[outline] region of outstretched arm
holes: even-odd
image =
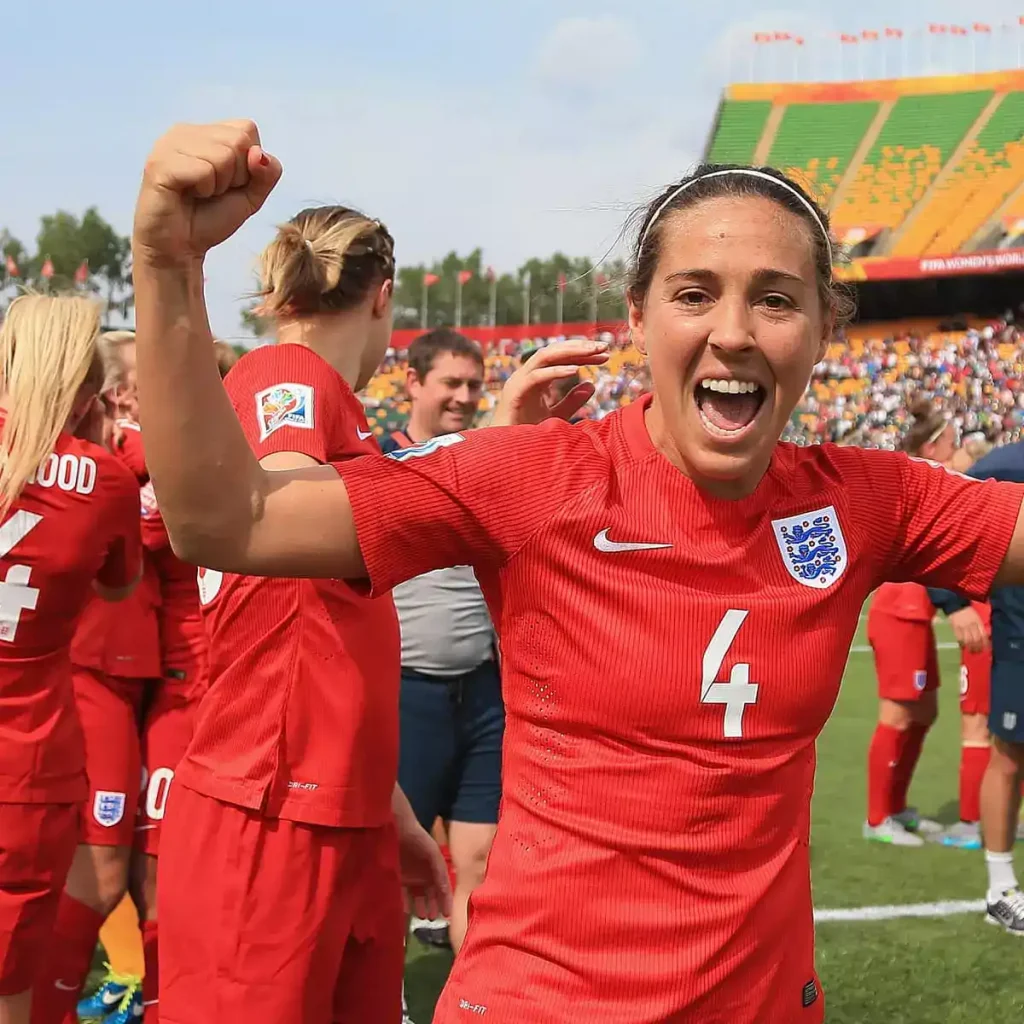
[[[147,442],[147,460],[172,545],[181,558],[210,568],[254,574],[359,578],[365,573],[344,485],[330,466],[277,472],[261,469],[245,438],[219,377],[203,292],[203,261],[208,250],[228,238],[261,206],[281,175],[281,165],[261,148],[257,128],[251,121],[233,121],[212,125],[175,127],[158,142],[147,163],[136,210],[133,242],[141,419]]]

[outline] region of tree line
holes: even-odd
[[[433,263],[399,267],[396,275],[394,301],[396,328],[522,324],[549,324],[615,320],[625,315],[624,291],[625,267],[620,259],[596,265],[591,259],[557,253],[547,258],[530,258],[513,272],[498,273],[484,263],[483,251],[479,247],[464,257],[453,251]],[[105,304],[106,320],[130,321],[134,302],[131,277],[131,238],[119,234],[92,206],[79,216],[63,210],[41,217],[38,233],[30,247],[6,229],[0,229],[0,299],[11,299],[21,287],[58,292],[77,290],[97,296]],[[258,337],[266,332],[269,325],[254,314],[255,302],[241,312],[242,328]]]
[[[129,238],[118,233],[99,213],[95,207],[91,207],[80,217],[63,210],[41,217],[39,229],[31,249],[7,229],[0,229],[0,295],[11,299],[20,288],[28,287],[42,291],[66,292],[76,290],[97,296],[104,304],[106,318],[127,320],[134,303],[131,275],[131,246]]]

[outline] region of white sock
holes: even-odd
[[[986,850],[985,857],[989,878],[988,901],[992,903],[996,902],[1006,890],[1018,888],[1014,869],[1012,852],[993,852]]]

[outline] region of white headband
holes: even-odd
[[[639,241],[638,254],[642,251],[652,227],[657,222],[668,207],[682,193],[697,183],[710,178],[727,175],[740,175],[762,179],[789,192],[802,204],[818,227],[826,243],[831,265],[833,258],[831,240],[820,216],[808,199],[786,181],[764,172],[750,168],[730,168],[709,172],[690,179],[674,189],[658,207],[648,222]]]

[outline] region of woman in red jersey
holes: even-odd
[[[74,434],[76,430],[102,438],[102,412],[96,400],[104,379],[96,348],[99,325],[98,307],[85,299],[24,296],[11,303],[0,333],[2,428],[0,443],[0,741],[0,1022],[23,1024],[30,1019],[32,981],[47,959],[59,896],[78,841],[81,805],[87,794],[82,736],[75,711],[70,652],[75,623],[94,588],[107,600],[127,597],[139,577],[141,565],[138,488],[131,474],[101,446]]]
[[[160,1019],[165,1022],[351,1022],[389,1024],[401,1018],[404,924],[399,872],[399,846],[430,884],[448,887],[443,858],[396,788],[399,643],[397,617],[390,597],[370,599],[342,581],[265,578],[201,570],[199,587],[209,644],[209,685],[168,801],[158,891],[161,937]],[[394,243],[384,225],[349,208],[333,206],[304,210],[280,229],[261,258],[262,310],[274,327],[277,343],[249,351],[229,372],[223,384],[251,448],[263,465],[282,471],[379,452],[356,393],[373,375],[390,341]]]
[[[147,559],[143,577],[129,599],[114,605],[94,595],[79,618],[71,650],[76,707],[83,733],[89,793],[84,810],[80,841],[64,887],[45,963],[34,981],[32,1024],[60,1024],[73,1018],[80,991],[93,962],[100,928],[128,890],[142,765],[138,730],[147,689],[161,675],[157,612],[160,586]],[[102,334],[97,343],[104,368],[103,400],[108,412],[104,431],[108,447],[136,479],[138,489],[149,481],[136,424],[123,416],[138,409],[135,399],[133,333],[121,331]],[[133,1013],[129,980],[111,976],[96,994],[97,1016]],[[136,895],[136,906],[146,905]]]
[[[471,564],[483,586],[501,640],[507,724],[501,816],[484,883],[473,893],[468,934],[436,1010],[435,1022],[649,1024],[819,1024],[825,1012],[815,968],[808,843],[816,740],[832,710],[863,602],[884,581],[916,580],[981,598],[994,583],[1024,582],[1024,527],[1018,529],[1024,486],[969,480],[900,453],[782,444],[778,439],[845,309],[832,280],[832,253],[825,214],[794,183],[768,168],[706,166],[666,190],[642,215],[628,294],[633,342],[650,363],[653,393],[593,424],[547,423],[446,435],[387,456],[278,472],[260,466],[218,384],[201,289],[203,256],[258,210],[282,172],[250,121],[176,128],[158,143],[147,165],[136,211],[134,243],[142,409],[154,479],[172,539],[184,555],[223,571],[353,579],[380,595],[404,579],[444,566]]]
[[[104,397],[114,416],[109,421],[110,448],[135,476],[141,489],[142,537],[147,554],[143,578],[130,599],[115,606],[98,598],[90,602],[78,624],[72,650],[76,704],[84,734],[89,794],[85,809],[82,839],[67,878],[45,966],[35,980],[32,1024],[62,1024],[73,1017],[80,989],[90,971],[101,925],[129,891],[140,919],[145,970],[142,983],[111,970],[92,994],[78,1006],[78,1015],[86,1019],[103,1017],[113,1024],[134,1020],[142,1007],[148,1020],[158,1020],[158,938],[156,883],[160,827],[174,771],[189,742],[196,709],[205,689],[206,646],[195,568],[179,560],[172,554],[149,480],[138,421],[134,332],[119,331],[103,333],[98,342],[105,369]],[[214,345],[222,375],[237,358],[231,347],[220,341]]]
[[[927,819],[923,819],[906,803],[909,786],[927,733],[938,715],[937,692],[940,682],[936,643],[932,622],[936,612],[926,588],[918,583],[883,584],[873,596],[868,615],[868,639],[873,651],[880,703],[879,718],[868,752],[868,812],[862,835],[867,839],[905,846],[922,846],[924,841],[919,833],[937,833],[942,827]],[[911,410],[911,425],[899,447],[909,455],[947,465],[956,451],[956,430],[940,408],[924,399]]]

